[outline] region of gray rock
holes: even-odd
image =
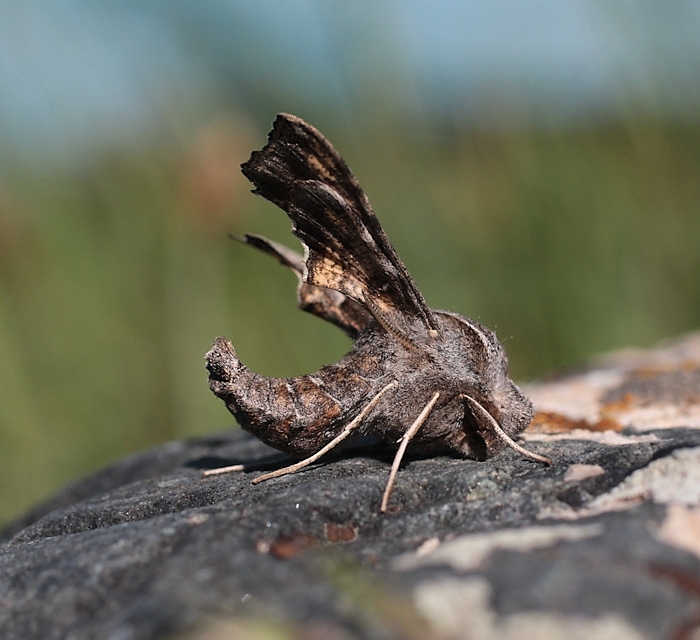
[[[556,460],[551,469],[507,451],[485,462],[443,457],[409,459],[400,471],[388,515],[378,513],[393,451],[375,443],[358,440],[341,453],[303,471],[254,486],[249,482],[261,471],[281,465],[286,458],[241,431],[230,431],[210,438],[171,443],[124,460],[68,488],[5,529],[0,550],[0,637],[13,639],[87,638],[140,639],[185,632],[204,638],[267,637],[272,629],[281,637],[366,638],[647,638],[692,637],[700,622],[700,334],[651,351],[616,354],[584,370],[528,388],[540,413],[525,438],[529,448]],[[201,469],[244,462],[255,470],[203,479]]]

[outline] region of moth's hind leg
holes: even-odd
[[[382,513],[386,512],[389,500],[400,464],[409,443],[427,419],[430,413],[434,407],[440,396],[440,392],[435,392],[431,399],[408,430],[403,435],[400,445],[393,462],[390,474],[383,497],[380,509]]]
[[[233,465],[211,469],[206,470],[202,472],[202,477],[207,477],[215,475],[220,475],[228,473],[245,471],[246,467],[242,464]]]
[[[317,452],[309,457],[294,464],[257,477],[251,483],[256,484],[277,477],[293,473],[311,464],[330,451],[349,436],[359,425],[362,421],[374,408],[384,394],[388,391],[397,387],[398,383],[393,381],[381,389],[363,409],[343,430],[339,435]]]

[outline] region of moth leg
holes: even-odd
[[[401,443],[394,459],[389,478],[384,493],[380,509],[382,513],[386,512],[389,500],[400,464],[409,443],[426,420],[431,410],[432,410],[440,396],[440,392],[435,392],[431,399],[408,430],[404,434],[401,440]]]
[[[462,397],[468,400],[471,406],[477,409],[490,423],[496,435],[508,446],[524,456],[543,463],[549,466],[553,465],[553,461],[549,458],[530,451],[521,446],[514,441],[505,433],[497,422],[482,405],[469,395],[462,394]]]
[[[223,474],[227,473],[245,471],[245,465],[241,464],[236,464],[238,465],[233,465],[206,470],[202,472],[202,477],[206,477],[210,476]]]
[[[397,387],[398,383],[393,381],[380,390],[364,408],[343,430],[339,435],[317,452],[309,457],[294,464],[257,477],[252,481],[253,485],[269,479],[293,473],[311,464],[327,453],[350,435],[361,422],[374,408],[384,394],[388,391]]]

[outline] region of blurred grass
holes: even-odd
[[[295,277],[267,258],[227,239],[226,232],[256,232],[296,247],[285,214],[250,194],[237,165],[264,142],[264,133],[235,126],[236,119],[211,123],[180,148],[155,139],[134,153],[107,151],[88,167],[31,169],[15,167],[0,185],[0,520],[8,519],[64,483],[125,454],[171,439],[210,432],[233,424],[223,405],[208,392],[202,358],[214,337],[227,334],[248,366],[269,376],[307,373],[340,357],[351,345],[339,331],[295,309]],[[515,378],[530,378],[579,362],[595,352],[628,345],[644,345],[700,325],[700,127],[640,120],[580,130],[488,132],[410,126],[398,119],[353,132],[324,128],[356,173],[395,246],[432,307],[459,311],[496,328],[508,351]]]

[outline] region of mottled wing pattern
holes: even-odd
[[[299,280],[297,291],[298,304],[301,309],[336,325],[342,329],[353,339],[363,330],[367,327],[372,317],[365,307],[340,292],[304,282],[303,277],[304,261],[302,255],[285,246],[254,234],[246,234],[242,237],[230,236],[235,239],[256,248],[273,257],[296,274]]]
[[[436,320],[381,227],[365,195],[345,162],[325,138],[314,128],[299,118],[286,114],[279,114],[264,149],[253,153],[249,161],[242,165],[243,174],[257,187],[254,192],[266,198],[286,211],[293,223],[293,232],[305,246],[304,281],[309,284],[335,290],[365,305],[384,328],[404,342],[410,343],[438,329]]]

